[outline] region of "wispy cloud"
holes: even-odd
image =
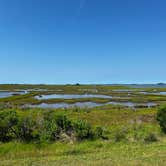
[[[83,9],[86,4],[87,0],[80,0],[80,9]]]
[[[81,12],[86,5],[87,4],[87,0],[80,0],[80,3],[78,11],[78,15],[82,14],[81,13]]]

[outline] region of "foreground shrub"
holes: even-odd
[[[16,126],[18,122],[18,117],[15,111],[10,111],[4,110],[6,111],[0,111],[0,141],[5,142],[10,140],[16,138]]]
[[[149,133],[145,138],[144,141],[148,143],[153,142],[157,142],[158,140],[157,136],[153,133]]]
[[[117,131],[116,130],[115,137],[115,142],[118,142],[123,141],[127,139],[127,130],[126,129],[122,129]]]
[[[157,115],[157,121],[158,121],[162,131],[163,132],[166,134],[166,106],[162,107],[158,110]]]
[[[99,126],[98,126],[94,129],[95,137],[96,138],[102,138],[106,139],[106,137],[104,137],[104,130]]]
[[[102,138],[103,136],[103,129],[100,127],[92,128],[92,126],[88,123],[84,121],[80,120],[75,122],[74,123],[74,130],[76,137],[78,140],[89,139],[93,139]]]
[[[45,118],[42,125],[42,130],[40,136],[40,141],[48,142],[49,141],[54,141],[58,139],[58,136],[60,132],[58,129],[58,126],[57,126],[55,118],[51,116],[47,117],[43,117]]]
[[[74,125],[74,128],[75,134],[78,140],[89,139],[91,139],[93,136],[93,132],[90,125],[88,123],[81,120],[79,121],[74,122],[73,127]]]
[[[63,131],[67,132],[71,130],[72,130],[72,121],[68,119],[66,115],[60,114],[56,115],[54,117],[57,125],[59,129],[59,130],[63,130]]]
[[[37,123],[33,118],[34,117],[28,116],[24,116],[26,117],[21,117],[19,120],[17,125],[18,131],[17,135],[20,140],[28,142],[34,140],[39,140],[40,134],[42,130],[39,127]]]
[[[77,140],[92,139],[103,138],[103,131],[101,127],[94,127],[90,125],[90,124],[86,122],[81,120],[73,121],[63,114],[58,114],[55,112],[49,112],[41,114],[39,116],[32,113],[16,115],[18,114],[14,111],[1,111],[0,114],[0,141],[2,142],[6,142],[15,139],[26,142],[37,142],[35,143],[53,142],[57,140],[72,140],[70,141]]]

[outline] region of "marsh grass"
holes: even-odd
[[[66,166],[71,166],[75,165],[80,166],[102,166],[100,165],[108,166],[112,165],[119,166],[165,166],[166,160],[166,136],[162,133],[159,125],[156,119],[157,107],[153,108],[147,108],[131,109],[126,107],[109,105],[88,109],[73,108],[65,109],[50,109],[28,108],[21,108],[18,106],[27,103],[35,104],[42,101],[34,100],[34,96],[40,94],[47,93],[49,92],[30,92],[32,93],[20,96],[15,96],[4,99],[0,99],[1,106],[3,107],[3,103],[9,103],[12,105],[12,109],[2,108],[0,111],[11,110],[15,110],[20,117],[29,116],[29,115],[36,119],[40,119],[43,114],[47,112],[53,112],[56,114],[63,114],[73,121],[75,121],[79,119],[87,122],[93,126],[102,126],[106,136],[109,139],[99,139],[91,141],[89,140],[75,141],[66,143],[59,140],[55,142],[47,143],[49,142],[31,143],[20,142],[15,140],[11,142],[5,143],[0,143],[0,165],[5,166]],[[72,93],[79,94],[81,89],[83,93],[87,92],[83,89],[98,89],[98,94],[117,95],[117,94],[111,90],[116,89],[126,89],[126,87],[114,86],[116,87],[105,86],[79,85],[81,86],[69,85],[60,86],[62,85],[51,86],[41,85],[0,85],[0,89],[14,90],[15,89],[29,89],[38,88],[51,90],[49,93],[54,93],[60,89],[64,91],[57,93]],[[142,102],[153,101],[161,103],[165,101],[165,96],[136,94],[141,90],[145,90],[151,92],[155,89],[151,88],[147,89],[135,89],[136,92],[133,92],[130,97],[130,100],[136,102]],[[98,100],[98,102],[106,102],[102,99],[87,99],[93,101]],[[126,94],[118,93],[119,96],[126,96]],[[161,89],[161,88],[156,91],[166,91],[166,89]],[[45,101],[46,102],[55,102],[55,100]],[[69,100],[70,103],[74,102],[73,100]]]
[[[148,102],[155,102],[159,104],[163,102],[166,102],[166,97],[161,95],[140,94],[139,91],[153,92],[154,88],[132,88],[125,86],[115,86],[93,85],[81,85],[77,86],[75,85],[29,85],[7,84],[1,84],[0,86],[0,90],[6,90],[10,91],[21,90],[26,90],[30,89],[31,90],[28,94],[13,96],[6,98],[0,98],[0,103],[9,103],[13,106],[18,106],[26,104],[30,104],[51,103],[55,103],[64,102],[68,103],[83,102],[90,101],[98,103],[106,103],[110,101],[125,102],[145,103]],[[106,99],[98,98],[76,99],[56,99],[42,100],[38,100],[33,96],[39,96],[44,94],[96,94],[109,95],[115,97],[121,97],[119,98]],[[130,90],[130,93],[126,92],[116,92],[113,90],[120,90],[122,89],[126,89]],[[155,88],[156,92],[165,91],[166,91],[166,88]],[[34,91],[37,90],[39,91]]]

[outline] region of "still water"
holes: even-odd
[[[51,104],[43,103],[36,105],[26,105],[27,107],[38,108],[70,108],[74,107],[85,108],[93,108],[98,106],[111,105],[118,105],[122,106],[129,107],[133,108],[141,106],[149,108],[152,107],[157,106],[157,104],[153,103],[141,103],[125,102],[112,102],[104,103],[100,104],[102,103],[88,102],[77,102],[73,104],[63,103],[57,103]]]
[[[34,98],[41,99],[72,99],[87,98],[103,98],[107,99],[108,98],[109,99],[113,97],[111,96],[104,95],[100,95],[86,94],[81,95],[79,94],[52,94],[48,95],[45,95],[37,96]]]

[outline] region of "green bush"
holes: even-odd
[[[74,129],[75,134],[77,139],[79,140],[88,139],[92,139],[103,138],[103,130],[102,128],[98,126],[99,127],[94,128],[88,123],[84,121],[80,120],[77,121],[73,123]]]
[[[119,142],[127,139],[126,136],[127,138],[127,132],[129,132],[125,129],[121,129],[117,131],[116,130],[115,137],[115,142]]]
[[[95,137],[96,138],[103,138],[104,132],[102,128],[103,127],[98,126],[94,129]]]
[[[0,141],[5,142],[10,140],[16,137],[16,126],[18,122],[18,117],[15,111],[9,111],[5,110],[7,111],[0,111]]]
[[[38,125],[37,123],[32,116],[23,116],[25,117],[21,117],[19,120],[18,125],[17,123],[18,130],[18,134],[17,134],[19,139],[23,141],[29,142],[30,141],[35,140],[39,140],[40,136],[41,130]]]
[[[44,113],[39,116],[37,116],[33,113],[28,113],[18,115],[15,111],[8,111],[4,110],[6,111],[0,111],[0,141],[5,142],[15,139],[25,142],[34,142],[38,143],[51,142],[62,139],[62,134],[69,138],[77,138],[77,140],[92,139],[102,138],[103,134],[103,131],[101,127],[97,127],[95,128],[86,122],[81,120],[75,121],[70,120],[66,115],[62,114],[58,114],[55,112],[50,112]]]
[[[157,136],[153,133],[149,133],[145,138],[144,141],[148,143],[153,142],[157,142],[158,140]]]
[[[47,122],[47,124],[51,125],[54,129],[55,125],[57,130],[56,132],[59,133],[63,131],[64,132],[65,132],[69,133],[72,129],[73,128],[72,125],[72,121],[68,119],[66,115],[62,114],[58,113],[60,114],[58,114],[54,112],[49,112],[45,114],[44,117],[45,122]]]
[[[42,130],[40,136],[40,141],[48,142],[50,141],[54,141],[58,139],[58,136],[60,131],[58,129],[55,119],[50,117],[50,119],[45,119],[43,123]]]
[[[72,124],[71,120],[70,120],[65,116],[67,115],[59,114],[55,116],[55,120],[57,125],[59,129],[65,131],[66,132],[72,129]]]
[[[74,122],[74,125],[73,123],[75,133],[78,140],[89,139],[93,137],[93,132],[91,127],[88,123],[81,120]]]
[[[162,131],[163,132],[166,134],[166,106],[164,106],[160,108],[157,113],[157,121],[158,121]]]

